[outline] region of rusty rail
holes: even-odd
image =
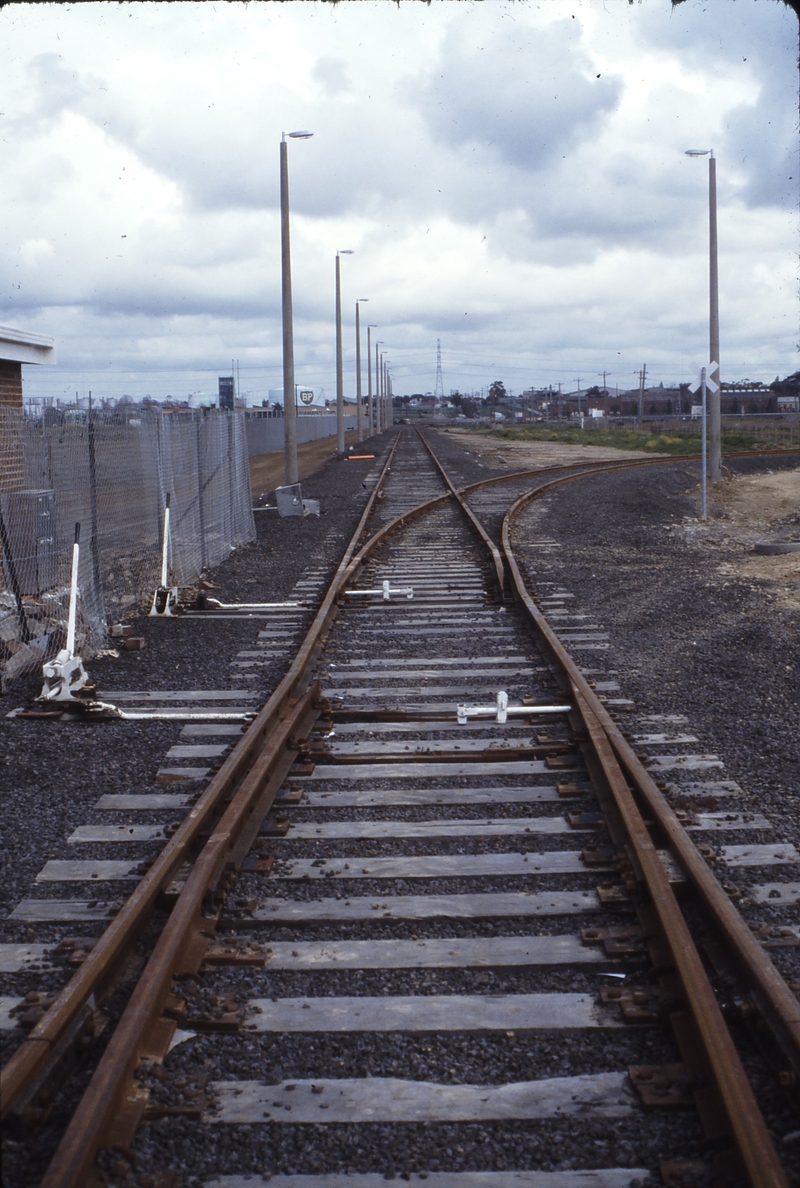
[[[442,478],[449,490],[491,554],[499,593],[501,602],[505,595],[505,571],[500,551],[491,539],[483,526],[469,507],[460,491],[456,489],[449,476],[430,445],[417,426],[416,430],[419,437],[439,471]]]
[[[390,468],[399,438],[398,434],[388,456],[331,585],[301,647],[286,674],[169,841],[86,958],[41,1019],[4,1066],[0,1075],[0,1095],[3,1118],[13,1109],[28,1088],[45,1069],[49,1057],[92,995],[99,997],[149,917],[159,897],[191,855],[200,835],[209,830],[226,799],[237,790],[257,763],[266,741],[297,691],[336,612],[336,594],[343,585],[356,547],[364,531],[374,502]]]
[[[356,551],[374,503],[389,470],[399,439],[399,433],[305,640],[285,676],[146,875],[65,988],[2,1071],[3,1113],[7,1113],[46,1066],[48,1058],[93,993],[108,984],[163,890],[192,853],[200,834],[211,830],[137,986],[42,1182],[42,1188],[75,1188],[88,1179],[97,1150],[107,1141],[110,1120],[119,1108],[145,1044],[144,1037],[160,1014],[173,975],[191,946],[215,923],[208,896],[228,867],[245,853],[294,756],[288,744],[306,721],[314,720],[316,687],[307,688],[309,671],[336,614],[340,594],[375,547],[407,520],[454,496],[492,553],[501,590],[504,586],[502,556],[462,497],[480,486],[525,476],[525,472],[496,476],[456,491],[427,442],[449,490],[389,522]],[[584,720],[607,739],[605,759],[628,789],[624,774],[642,766],[579,673],[575,699],[587,711]],[[689,456],[593,464],[553,480],[515,502],[513,513],[535,495],[560,483],[613,469],[667,462],[698,460]],[[744,1149],[774,1178],[753,1178],[754,1188],[778,1188],[786,1182],[773,1174],[771,1142],[755,1126]],[[720,889],[728,913],[720,911],[731,934],[742,921]],[[664,812],[657,818],[686,836],[662,797]],[[764,965],[764,956],[749,933],[751,963]],[[513,554],[505,553],[515,585],[521,580]],[[795,1012],[789,1028],[795,1045],[800,1028]],[[664,875],[660,862],[654,856],[655,880]],[[697,854],[707,881],[717,882]],[[660,794],[642,768],[657,798]]]
[[[564,482],[596,473],[588,470],[554,480],[520,496],[505,515],[502,531],[503,550],[516,594],[550,654],[567,677],[577,707],[622,822],[692,1014],[717,1094],[726,1112],[732,1136],[753,1188],[783,1188],[788,1183],[699,955],[637,802],[640,798],[668,836],[673,851],[704,907],[708,910],[757,987],[770,1019],[777,1022],[780,1036],[792,1042],[796,1058],[800,1026],[800,1005],[759,946],[653,781],[574,662],[528,592],[511,545],[510,527],[519,511],[534,498]]]

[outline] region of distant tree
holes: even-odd
[[[489,388],[489,399],[492,404],[506,399],[506,391],[504,383],[501,381],[494,381]]]
[[[474,400],[463,395],[460,400],[460,412],[470,419],[475,417],[478,411],[478,405]]]

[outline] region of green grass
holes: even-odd
[[[504,440],[561,442],[576,445],[612,447],[625,450],[636,450],[658,454],[674,455],[697,454],[701,452],[701,432],[686,434],[654,434],[633,429],[582,429],[576,426],[559,428],[537,425],[517,428],[499,428],[486,431],[488,436]],[[723,432],[723,451],[736,451],[760,445],[754,436],[739,431]]]

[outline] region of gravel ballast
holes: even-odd
[[[532,506],[518,522],[516,546],[540,597],[557,583],[576,595],[571,611],[586,613],[610,635],[608,650],[582,652],[583,663],[621,682],[621,696],[635,698],[638,713],[685,714],[701,743],[669,750],[714,751],[727,763],[723,778],[740,780],[750,809],[759,808],[778,828],[773,840],[799,842],[787,808],[799,791],[791,763],[777,746],[750,755],[741,721],[730,722],[730,706],[745,706],[747,728],[758,722],[759,678],[745,701],[732,695],[733,674],[724,685],[726,713],[712,692],[721,687],[715,648],[736,638],[735,624],[711,626],[696,604],[699,581],[708,602],[716,579],[692,554],[690,591],[679,592],[682,564],[698,542],[666,526],[693,516],[695,469],[676,463],[654,471],[577,481]],[[646,1167],[657,1184],[659,1158],[704,1158],[702,1135],[695,1113],[644,1113],[637,1109],[630,1117],[547,1119],[528,1122],[292,1124],[290,1114],[277,1123],[223,1125],[172,1116],[143,1124],[132,1146],[135,1168],[120,1166],[108,1179],[119,1188],[132,1188],[139,1177],[170,1167],[192,1188],[220,1174],[264,1175],[378,1172],[389,1179],[436,1171]],[[670,1030],[654,1025],[626,1029],[494,1032],[196,1034],[174,1048],[162,1064],[139,1071],[155,1100],[174,1101],[189,1078],[207,1076],[211,1101],[214,1081],[255,1081],[268,1085],[319,1078],[402,1078],[451,1085],[487,1085],[626,1070],[631,1064],[655,1064],[679,1059]],[[25,769],[13,824],[22,830],[25,800],[41,805],[44,833],[26,845],[14,838],[5,901],[10,909],[22,895],[85,894],[80,884],[53,892],[31,885],[44,860],[77,856],[64,839],[78,824],[117,824],[122,817],[92,810],[100,793],[157,790],[152,778],[181,727],[144,723],[121,749],[123,723],[102,725],[116,741],[108,756],[87,728],[1,720]],[[242,1005],[252,998],[475,994],[596,993],[621,967],[610,960],[607,965],[575,967],[272,970],[220,967],[202,973],[202,993],[233,994]],[[258,514],[259,540],[211,575],[214,596],[226,601],[287,598],[302,574],[321,570],[329,577],[365,502],[361,481],[374,463],[332,463],[304,485],[304,494],[321,500],[328,519],[279,521],[274,512]],[[149,639],[147,652],[96,664],[99,683],[115,681],[117,688],[257,688],[261,700],[286,668],[282,659],[244,685],[230,666],[238,651],[253,645],[260,623],[197,620],[174,624],[144,620],[136,628]],[[258,942],[559,935],[598,925],[597,914],[489,919],[387,919],[288,926],[260,919],[231,899],[219,929]],[[353,659],[408,655],[436,667],[436,656],[536,655],[513,613],[513,638],[499,646],[476,630],[450,638],[393,635],[390,622],[376,650],[344,614],[319,663],[324,688]],[[597,807],[587,795],[573,801],[368,807],[286,807],[293,822],[473,820],[556,816]],[[282,860],[502,852],[510,847],[499,838],[294,839],[259,842],[258,850]],[[244,904],[273,895],[303,902],[327,898],[464,893],[466,879],[332,879],[273,882],[243,873],[234,893]],[[605,875],[582,874],[469,878],[470,893],[527,890],[591,891]],[[35,1150],[10,1142],[4,1159],[13,1188],[35,1184],[55,1146],[56,1126],[44,1131]],[[742,1034],[742,1049],[777,1142],[793,1128],[786,1107]],[[603,830],[523,835],[514,848],[542,854],[609,842]],[[328,789],[468,788],[469,778],[337,780],[332,769]],[[430,438],[458,485],[488,477],[488,469],[441,434]],[[766,627],[755,614],[745,620],[770,662],[788,664],[791,618]],[[43,779],[66,731],[75,737],[60,795]],[[64,926],[27,926],[5,922],[5,940],[41,939],[79,930]],[[396,732],[398,745],[446,745],[452,735],[432,729]],[[736,871],[739,884],[789,879],[791,872],[775,866]],[[8,978],[5,993],[14,993],[60,981],[58,973]],[[117,843],[112,854],[95,844],[81,847],[81,857],[142,857],[147,850]],[[790,691],[772,689],[760,712],[790,712]],[[553,680],[544,672],[513,687],[554,696]],[[521,778],[502,775],[479,780],[483,787],[517,787]],[[629,986],[646,982],[645,970],[633,959],[626,966]],[[732,830],[713,835],[714,845],[738,844],[743,836]],[[557,777],[552,773],[523,777],[528,786],[551,786]],[[699,643],[684,663],[679,643],[682,631]],[[136,812],[131,822],[163,822],[176,815]],[[554,537],[561,547],[548,552],[534,548],[539,537]],[[103,899],[126,893],[121,883],[104,883]],[[172,627],[192,630],[190,654]],[[379,513],[383,522],[393,511],[390,489]],[[780,1150],[797,1176],[792,1145]],[[599,566],[600,541],[608,541],[608,561]],[[382,554],[388,568],[394,546],[390,539]],[[628,924],[633,917],[624,908],[613,920]],[[785,950],[778,961],[792,964],[796,950]],[[579,521],[591,509],[591,531]],[[137,673],[123,684],[121,671]]]

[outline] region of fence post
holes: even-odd
[[[229,481],[229,503],[226,528],[229,544],[233,544],[233,539],[235,534],[234,493],[234,421],[235,413],[228,411],[227,416],[228,467]]]
[[[196,445],[197,459],[198,503],[198,512],[201,554],[201,566],[204,570],[206,564],[205,526],[203,473],[202,458],[202,437],[203,419],[202,413],[197,421]]]
[[[14,559],[12,555],[9,535],[7,531],[4,518],[0,508],[0,539],[5,557],[10,586],[16,603],[21,630],[21,637],[24,644],[28,644],[31,638],[23,606],[19,584]]]
[[[89,400],[88,425],[88,457],[89,469],[91,533],[90,546],[95,592],[96,609],[105,612],[99,560],[97,501],[97,488],[95,442],[95,426],[90,393]]]

